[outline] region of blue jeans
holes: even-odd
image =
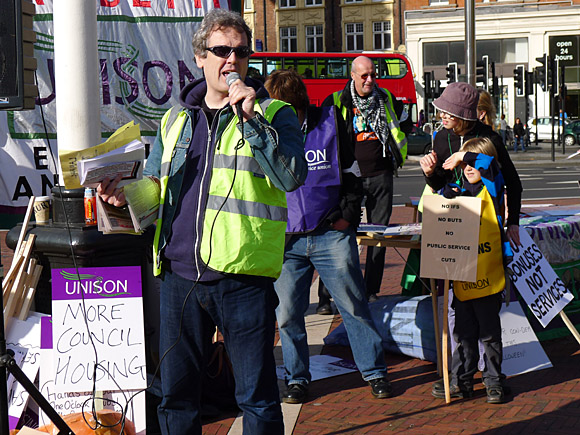
[[[283,422],[279,398],[273,351],[275,328],[275,307],[278,301],[270,278],[238,276],[215,281],[198,283],[194,290],[187,296],[194,283],[175,274],[165,272],[161,286],[160,309],[160,355],[164,356],[161,363],[161,374],[163,398],[158,408],[159,423],[163,434],[202,434],[200,414],[201,381],[208,357],[209,345],[216,326],[223,335],[225,346],[233,367],[236,386],[236,400],[243,414],[244,434],[284,434]]]
[[[347,231],[325,230],[318,230],[307,235],[292,235],[286,246],[282,274],[274,284],[280,303],[276,311],[288,384],[298,384],[307,385],[311,379],[309,371],[309,353],[304,316],[309,306],[309,296],[314,269],[316,269],[325,284],[343,319],[356,364],[365,381],[385,377],[387,371],[380,337],[373,323],[365,295],[364,286],[359,260],[355,232],[350,227]]]
[[[388,172],[375,176],[362,178],[365,197],[365,207],[367,215],[367,222],[376,224],[388,225],[392,211],[393,193],[393,172]],[[380,290],[385,263],[386,248],[368,246],[367,251],[364,278],[366,289],[366,295],[379,294]]]
[[[524,146],[524,142],[523,137],[515,137],[514,142],[514,151],[517,152],[518,148],[518,143],[521,147],[522,151],[526,151]]]

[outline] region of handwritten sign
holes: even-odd
[[[94,376],[99,390],[137,389],[146,387],[146,365],[145,361],[142,294],[140,267],[80,268],[77,273],[75,269],[52,269],[52,315],[53,327],[54,391],[65,392],[91,391],[93,387]]]
[[[553,367],[548,357],[545,353],[519,303],[513,302],[508,306],[502,305],[500,315],[502,330],[503,357],[502,366],[502,372],[507,376],[511,376],[528,372]]]
[[[39,390],[53,408],[61,415],[66,415],[79,412],[91,412],[93,404],[98,408],[108,409],[123,413],[126,405],[130,401],[125,417],[127,426],[133,424],[137,435],[145,434],[146,430],[145,392],[133,396],[137,391],[133,390],[117,391],[102,391],[93,403],[93,391],[79,392],[55,392],[54,387],[53,329],[51,316],[42,318],[41,329],[41,343],[40,356],[41,368],[39,374]],[[38,418],[40,427],[49,423],[51,419],[41,410]]]
[[[40,364],[39,360],[40,346],[40,325],[42,314],[38,313],[30,312],[29,318],[24,321],[17,319],[12,319],[11,325],[7,337],[7,347],[15,351],[15,360],[23,372],[29,380],[34,381],[38,373]],[[8,410],[9,416],[9,428],[14,430],[26,407],[29,398],[29,394],[23,386],[18,382],[14,382],[12,386],[8,385],[8,394],[9,406]],[[24,351],[24,358],[21,357]],[[9,380],[13,377],[10,375]]]
[[[421,277],[424,277],[475,282],[477,277],[477,262],[481,205],[481,199],[469,197],[459,197],[452,199],[447,199],[439,195],[426,195],[423,200],[423,214],[421,248]]]
[[[511,273],[511,280],[532,312],[543,327],[546,327],[549,323],[574,297],[554,271],[538,247],[525,229],[520,228],[520,239],[522,246],[515,247],[513,260],[507,267]]]
[[[503,303],[499,314],[502,332],[503,358],[501,368],[504,375],[511,376],[552,367],[550,360],[544,351],[519,303],[513,302],[507,306]],[[480,358],[478,364],[479,371],[483,371],[485,366],[484,357],[484,349],[481,341],[479,341],[479,352]],[[442,329],[443,315],[443,296],[439,296],[438,302],[440,330]],[[450,331],[454,330],[455,320],[454,313],[449,306],[450,313],[448,321]],[[453,353],[457,345],[455,341],[451,340],[451,349]]]

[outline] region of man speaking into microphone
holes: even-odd
[[[244,434],[284,434],[273,352],[277,298],[273,285],[282,268],[287,211],[285,193],[296,189],[305,181],[307,170],[300,127],[293,109],[285,103],[270,99],[262,84],[246,77],[251,49],[251,32],[240,14],[216,9],[206,15],[193,39],[195,59],[204,76],[186,86],[180,94],[180,106],[171,108],[162,119],[153,148],[146,165],[145,174],[157,180],[161,186],[160,211],[154,242],[154,273],[161,278],[160,333],[161,376],[163,397],[157,413],[163,434],[201,434],[200,409],[200,388],[210,340],[216,325],[223,335],[226,349],[232,363],[236,386],[236,400],[243,413]],[[117,179],[100,185],[98,192],[105,201],[117,206],[124,205],[124,196],[117,187]]]

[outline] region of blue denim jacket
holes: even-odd
[[[244,123],[244,137],[248,142],[259,165],[275,186],[283,191],[294,191],[306,180],[307,169],[300,127],[294,111],[289,107],[284,107],[276,115],[270,124],[259,114],[254,118]],[[233,115],[232,109],[228,106],[218,111],[210,129],[205,115],[199,106],[186,107],[188,117],[176,146],[170,169],[162,220],[162,230],[159,244],[160,250],[164,249],[170,239],[172,231],[183,227],[174,225],[174,221],[180,218],[175,214],[185,194],[191,198],[206,198],[208,183],[198,184],[190,178],[185,177],[188,153],[191,143],[195,147],[204,148],[203,154],[207,155],[212,153],[219,142],[222,132]],[[193,251],[193,247],[185,253],[175,254],[172,263],[178,259],[182,267],[189,270],[173,269],[185,278],[197,279],[195,271],[199,272],[197,254]],[[163,150],[163,145],[159,129],[144,171],[145,175],[159,177]],[[180,250],[189,245],[187,240],[201,233],[202,218],[190,226],[175,242],[181,244]],[[184,92],[205,94],[205,82],[198,80],[190,85]],[[192,206],[193,201],[187,200],[187,207],[200,207],[192,217],[201,215],[205,206],[204,201]],[[216,279],[215,273],[205,273],[203,280]],[[192,191],[182,192],[185,181]],[[193,177],[202,176],[198,171]]]

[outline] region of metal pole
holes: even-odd
[[[534,75],[535,91],[534,95],[535,101],[534,107],[535,105],[535,113],[536,127],[535,144],[536,148],[538,145],[538,129],[537,125],[538,121],[538,95],[539,91],[538,82],[538,76],[537,71],[538,70],[534,69]]]
[[[55,74],[57,132],[59,151],[82,150],[99,144],[101,140],[101,120],[100,111],[101,105],[99,87],[99,64],[97,50],[97,3],[80,1],[55,1],[53,7]],[[59,171],[62,185],[62,171]]]
[[[266,52],[268,51],[267,34],[267,26],[266,7],[266,0],[263,0],[263,17],[264,37],[264,51]]]
[[[475,0],[466,0],[464,9],[465,19],[465,62],[467,83],[468,83],[475,87],[476,83],[475,65],[476,63],[475,23]]]
[[[552,161],[555,161],[555,134],[554,130],[555,106],[554,102],[555,98],[551,87],[549,91],[550,106],[551,128],[551,157]]]

